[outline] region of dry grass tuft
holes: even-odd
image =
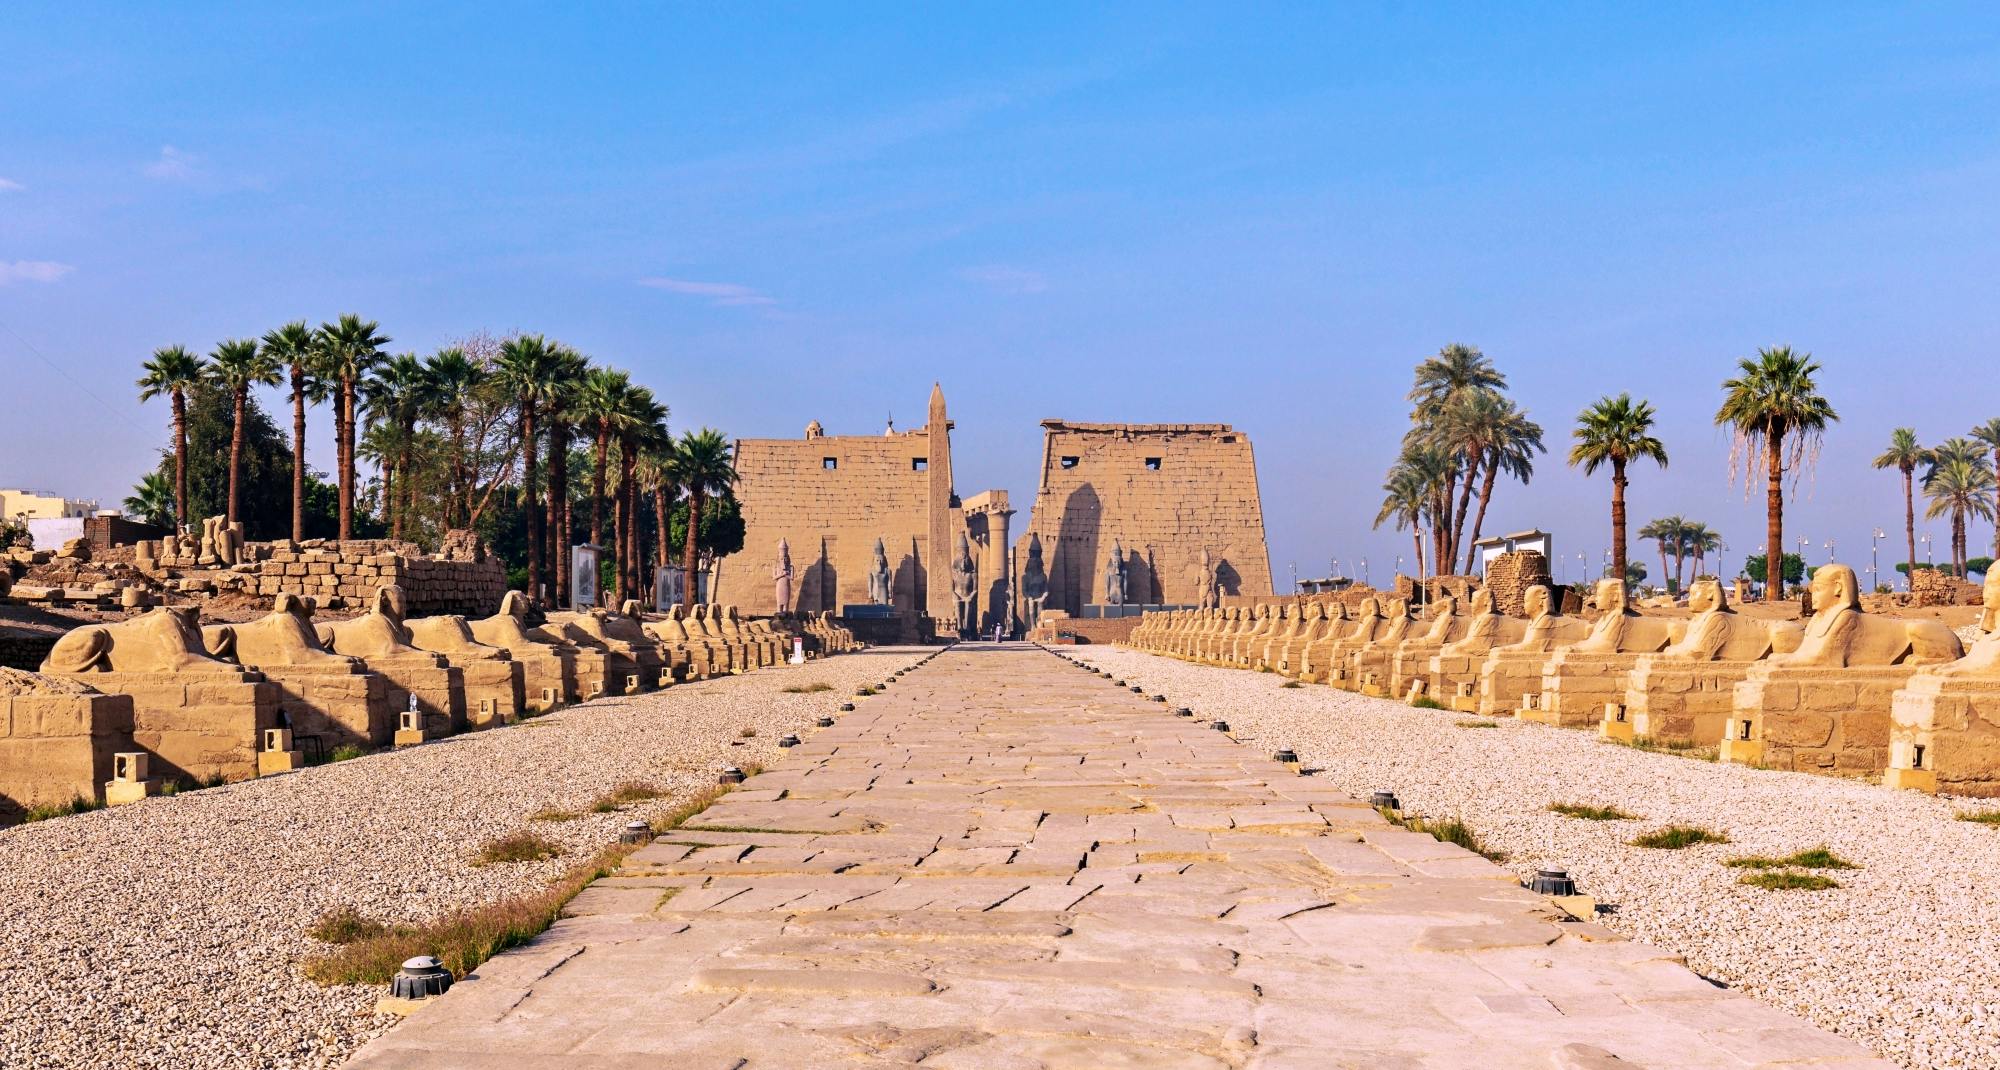
[[[1813,891],[1839,888],[1840,884],[1833,879],[1822,875],[1785,870],[1753,872],[1740,878],[1737,883],[1772,890],[1806,890]]]
[[[1465,719],[1454,722],[1456,727],[1473,729],[1488,728],[1499,728],[1499,723],[1493,720],[1475,719]]]
[[[805,684],[789,686],[781,689],[781,693],[792,694],[809,694],[825,692],[833,690],[833,685],[822,681]]]
[[[1294,680],[1289,680],[1279,685],[1283,689],[1298,689],[1304,686],[1300,681]]]
[[[1601,806],[1589,804],[1555,802],[1548,805],[1547,810],[1569,817],[1595,821],[1636,820],[1637,816],[1623,811],[1613,806]]]
[[[1975,812],[1967,811],[1956,813],[1957,820],[1990,825],[2000,826],[2000,810]]]
[[[21,817],[21,823],[29,823],[78,814],[104,808],[105,804],[78,794],[67,802],[55,804],[46,804],[28,808]]]
[[[654,784],[636,781],[627,781],[619,784],[593,802],[591,809],[593,813],[607,813],[616,811],[630,804],[664,797],[666,792]]]
[[[473,865],[481,865],[537,861],[558,856],[561,852],[556,844],[537,833],[530,830],[521,830],[488,841],[483,844],[475,856]]]
[[[1704,843],[1726,843],[1731,842],[1726,834],[1696,826],[1671,825],[1640,836],[1631,841],[1631,845],[1646,848],[1676,850]]]
[[[1472,829],[1459,818],[1432,820],[1413,814],[1406,814],[1379,806],[1376,811],[1392,824],[1417,832],[1429,834],[1439,841],[1454,844],[1497,863],[1507,860],[1505,851],[1484,844]]]

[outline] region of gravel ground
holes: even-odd
[[[623,823],[664,811],[712,783],[721,765],[775,761],[778,737],[836,709],[857,687],[917,661],[926,651],[893,648],[690,684],[646,696],[602,699],[509,727],[269,778],[0,831],[0,1067],[332,1067],[395,1021],[372,1013],[375,987],[321,987],[300,975],[299,963],[321,946],[303,933],[325,911],[346,905],[382,922],[422,920],[513,893],[533,890],[613,840]],[[605,790],[627,780],[651,781],[671,797],[570,821],[531,823],[565,851],[556,860],[475,867],[469,857],[489,838],[529,826],[528,814],[545,808],[584,809]],[[786,695],[781,688],[819,681],[834,685],[831,691]]]
[[[1598,742],[1593,733],[1506,721],[1492,730],[1456,726],[1469,715],[1429,710],[1313,685],[1287,690],[1280,676],[1196,665],[1133,651],[1089,646],[1075,654],[1205,717],[1226,719],[1245,744],[1264,750],[1292,746],[1308,768],[1360,795],[1379,788],[1394,789],[1406,811],[1462,818],[1523,877],[1545,859],[1565,864],[1584,892],[1616,907],[1605,923],[1635,938],[1683,954],[1693,969],[1841,1033],[1908,1067],[2000,1067],[2000,828],[1955,820],[1960,809],[1993,809],[1991,802],[1934,798],[1851,781],[1722,765]],[[1826,844],[1861,869],[1831,873],[1843,887],[1825,891],[1770,891],[1742,886],[1722,860],[1743,855],[1781,855]],[[1724,831],[1733,842],[1670,851],[1630,847],[1635,835],[1672,822]],[[1639,819],[1601,822],[1562,817],[1545,809],[1555,801],[1614,805]]]

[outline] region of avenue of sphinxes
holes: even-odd
[[[1717,745],[1733,709],[1735,687],[1758,661],[1797,649],[1804,632],[1798,623],[1749,617],[1734,611],[1719,580],[1703,579],[1691,585],[1688,603],[1692,615],[1681,639],[1660,652],[1638,656],[1626,678],[1622,701],[1607,702],[1601,729],[1608,738],[1630,740],[1636,737],[1689,745]]]
[[[1539,691],[1525,696],[1517,715],[1523,719],[1566,727],[1581,727],[1599,722],[1606,702],[1622,699],[1626,675],[1640,656],[1658,652],[1676,640],[1681,623],[1644,615],[1630,606],[1622,580],[1601,580],[1596,587],[1595,607],[1598,615],[1586,638],[1555,651],[1543,664]]]

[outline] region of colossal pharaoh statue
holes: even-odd
[[[1024,567],[1021,582],[1023,624],[1031,629],[1037,625],[1049,594],[1049,584],[1043,557],[1043,548],[1038,534],[1031,532],[1027,552],[1027,561]]]
[[[1104,566],[1102,603],[1106,605],[1124,605],[1127,601],[1125,555],[1122,545],[1122,540],[1114,539],[1113,546]]]
[[[977,622],[974,618],[976,603],[977,581],[976,567],[971,557],[968,537],[962,530],[958,535],[956,552],[951,565],[951,589],[954,605],[956,629],[962,637],[976,630]]]
[[[869,603],[873,605],[890,605],[892,600],[892,579],[883,541],[878,536],[873,549],[873,560],[867,578]]]

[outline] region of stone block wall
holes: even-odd
[[[1484,584],[1493,594],[1496,608],[1499,612],[1513,616],[1525,616],[1524,598],[1526,592],[1531,586],[1552,584],[1547,560],[1541,552],[1529,550],[1508,552],[1496,556],[1486,566]]]
[[[1910,589],[1915,605],[1924,607],[1958,605],[1978,605],[1981,601],[1981,588],[1936,569],[1918,568],[1910,573]]]
[[[57,641],[58,635],[0,635],[0,666],[30,672],[37,671]]]
[[[422,556],[409,556],[397,551],[416,547],[382,540],[356,540],[294,550],[278,545],[261,554],[254,593],[263,596],[290,593],[315,597],[323,604],[337,597],[350,606],[365,606],[378,587],[395,584],[404,590],[410,617],[449,614],[483,617],[495,612],[506,590],[506,574],[499,560],[488,555],[482,560],[445,560]]]

